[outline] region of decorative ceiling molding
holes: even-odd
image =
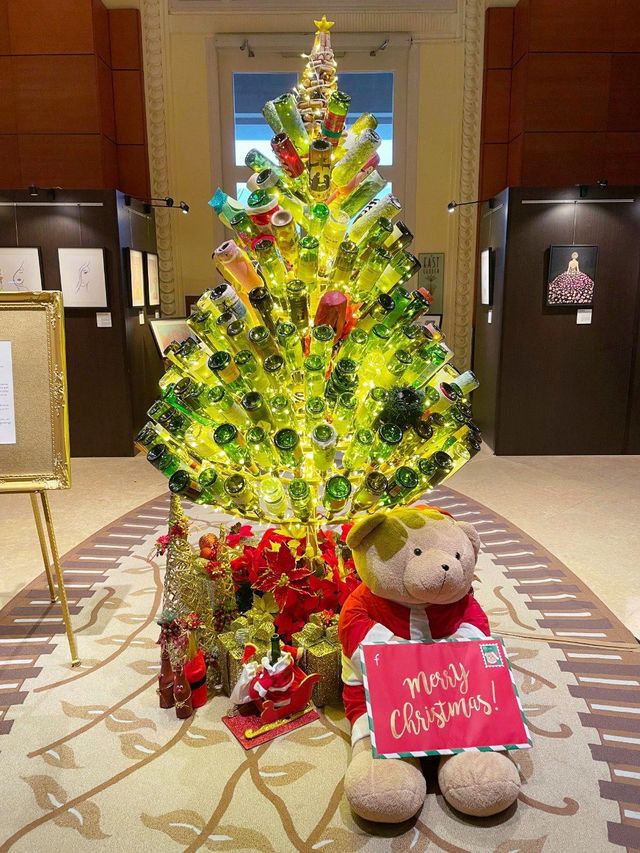
[[[141,0],[141,16],[143,48],[147,130],[151,187],[151,196],[161,198],[170,195],[170,188],[166,118],[165,69],[165,23],[167,12],[164,0]],[[171,210],[159,206],[155,211],[157,247],[159,259],[159,276],[162,314],[166,316],[177,314],[175,273],[172,234]]]
[[[460,182],[457,200],[466,201],[478,198],[480,133],[482,91],[485,0],[465,0],[464,15],[464,84]],[[465,368],[470,365],[472,352],[472,332],[475,280],[477,221],[477,205],[467,205],[456,210],[458,228],[455,285],[455,301],[453,347],[456,354],[456,363]]]

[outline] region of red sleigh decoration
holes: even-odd
[[[311,696],[313,688],[320,679],[320,675],[316,673],[306,676],[285,702],[280,702],[253,700],[260,713],[263,725],[256,729],[246,729],[244,733],[245,738],[252,739],[300,717],[309,711],[311,706]]]

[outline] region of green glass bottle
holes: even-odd
[[[373,129],[365,129],[355,140],[353,145],[340,160],[334,164],[332,172],[332,182],[334,186],[340,188],[346,186],[356,175],[375,153],[382,141],[379,135]]]
[[[270,333],[266,326],[256,326],[250,330],[247,336],[248,341],[252,349],[260,362],[264,365],[265,360],[271,355],[280,355],[279,348],[275,340],[275,325],[273,335]]]
[[[185,433],[183,441],[184,445],[192,456],[196,456],[202,459],[224,462],[225,458],[218,447],[213,440],[213,435],[211,427],[206,427],[194,421],[189,427]]]
[[[437,451],[429,458],[435,467],[435,470],[430,481],[430,486],[433,488],[444,480],[453,470],[453,462],[450,456],[445,451]]]
[[[381,464],[389,460],[398,448],[403,437],[403,430],[395,424],[388,423],[380,426],[377,434],[377,438],[371,452],[371,461],[375,463]]]
[[[266,375],[271,388],[275,393],[288,387],[288,380],[285,369],[285,359],[281,354],[267,356],[263,364]]]
[[[391,262],[383,272],[378,281],[377,286],[381,292],[387,292],[396,285],[402,285],[409,281],[419,270],[421,266],[420,262],[415,256],[403,250],[392,257]]]
[[[387,248],[383,245],[393,231],[394,226],[390,219],[384,217],[380,217],[371,229],[364,240],[359,244],[357,267],[362,268],[376,248]],[[389,254],[390,259],[393,254]]]
[[[381,199],[376,199],[370,203],[352,225],[349,230],[349,235],[350,239],[359,244],[365,239],[370,231],[382,216],[392,221],[399,214],[402,209],[401,204],[397,198],[390,194]]]
[[[388,295],[393,299],[394,305],[393,309],[387,314],[382,322],[390,328],[394,328],[402,316],[410,301],[410,295],[406,288],[396,285]]]
[[[356,244],[349,240],[345,240],[340,244],[337,256],[331,271],[331,286],[336,289],[345,289],[350,281],[351,276],[357,257],[357,248]]]
[[[317,471],[326,474],[333,466],[337,447],[338,435],[334,427],[326,423],[322,423],[315,427],[311,434],[311,442],[314,465]]]
[[[321,136],[328,140],[333,147],[337,146],[341,138],[350,104],[351,102],[351,96],[344,92],[336,90],[329,97],[322,122],[320,132]]]
[[[271,334],[275,335],[275,329],[277,320],[274,313],[275,309],[271,295],[267,287],[257,287],[250,290],[249,297],[250,304],[254,307],[261,318],[265,326],[257,326],[249,331],[249,335],[257,329],[261,329],[265,327]]]
[[[246,324],[241,320],[234,320],[227,325],[226,332],[226,345],[224,349],[231,351],[229,352],[237,353],[245,347],[246,343]]]
[[[219,350],[212,355],[207,362],[210,369],[221,383],[223,383],[232,394],[240,396],[250,390],[242,378],[239,369],[228,352]]]
[[[274,134],[284,132],[282,124],[275,107],[273,100],[267,100],[262,109],[262,115]]]
[[[289,385],[297,386],[302,383],[303,375],[303,362],[304,358],[303,354],[301,338],[294,324],[289,322],[279,322],[276,328],[276,337],[279,345],[284,356],[289,373]]]
[[[378,368],[384,363],[384,355],[387,351],[391,333],[389,327],[382,324],[377,324],[372,327],[367,344],[363,366],[369,372]]]
[[[262,471],[270,471],[275,470],[277,466],[277,462],[275,450],[269,438],[267,431],[262,426],[256,426],[249,429],[246,434],[247,445],[252,459]]]
[[[368,391],[356,414],[356,421],[359,426],[369,425],[370,427],[375,428],[381,413],[388,399],[389,395],[388,390],[380,386],[375,386]]]
[[[386,316],[393,308],[395,304],[392,298],[386,294],[380,294],[373,302],[368,303],[360,309],[360,318],[358,327],[368,332],[377,324],[382,323]]]
[[[278,453],[281,463],[289,469],[297,469],[301,466],[303,459],[303,454],[298,433],[294,429],[288,428],[284,428],[277,431],[274,436],[274,444]]]
[[[300,157],[307,157],[310,145],[310,139],[299,112],[295,96],[291,93],[286,93],[274,99],[273,106],[282,126],[282,132],[286,133],[289,138],[295,147]],[[280,133],[281,131],[275,131],[273,132]]]
[[[247,423],[247,419],[243,410],[234,399],[225,386],[221,385],[217,385],[210,388],[207,392],[207,414],[217,423],[230,422],[238,427],[243,428]]]
[[[191,502],[201,504],[206,502],[202,497],[202,492],[197,483],[192,478],[191,474],[185,470],[178,469],[169,479],[168,488],[171,493],[180,495]]]
[[[433,300],[431,295],[425,288],[420,288],[410,293],[409,303],[403,311],[401,318],[401,323],[407,323],[416,321],[422,316],[428,313]]]
[[[453,353],[445,343],[427,344],[419,348],[414,355],[414,360],[405,377],[407,383],[412,387],[418,389],[424,388],[429,381],[438,371],[445,364],[452,359]]]
[[[255,425],[260,426],[267,430],[273,428],[274,422],[271,413],[263,398],[262,394],[257,391],[252,391],[245,394],[242,398],[241,404],[243,409],[251,422]]]
[[[378,505],[380,499],[387,489],[388,481],[386,476],[379,472],[370,472],[364,479],[362,483],[354,495],[352,503],[352,512],[359,512],[366,509],[372,509]]]
[[[356,430],[350,443],[344,455],[342,464],[345,471],[350,473],[354,472],[358,473],[363,471],[368,465],[375,438],[374,432],[370,428],[362,427]]]
[[[406,430],[403,440],[402,447],[402,452],[404,456],[423,453],[426,445],[431,442],[434,436],[434,432],[433,427],[429,420],[419,419]]]
[[[272,297],[282,309],[286,309],[286,286],[287,270],[285,262],[276,247],[274,238],[265,235],[253,242],[253,251],[259,262],[261,271]]]
[[[236,427],[230,423],[223,423],[214,430],[214,440],[228,458],[237,465],[251,467],[251,458],[246,443]]]
[[[269,658],[269,663],[273,666],[278,662],[281,656],[280,639],[279,635],[276,633],[274,633],[271,638],[271,646]]]
[[[325,400],[319,396],[307,397],[305,408],[305,424],[307,432],[313,429],[314,426],[323,421],[326,408]]]
[[[420,347],[424,345],[424,336],[421,325],[413,322],[395,326],[390,342],[390,346],[394,349],[403,349],[409,352],[413,355]]]
[[[134,441],[137,447],[144,452],[148,452],[153,444],[158,443],[158,433],[153,422],[149,421],[139,430],[135,437]]]
[[[332,210],[321,234],[319,252],[319,273],[323,278],[327,275],[338,253],[340,244],[344,241],[350,217],[338,210]]]
[[[182,462],[178,455],[174,453],[164,443],[157,443],[152,446],[147,454],[147,459],[153,466],[167,477],[171,477],[176,471],[182,468]]]
[[[381,176],[379,172],[375,169],[365,178],[340,202],[340,210],[348,215],[350,218],[354,216],[379,193],[382,192],[387,185],[387,180]]]
[[[317,202],[309,208],[307,223],[307,227],[308,235],[312,236],[319,240],[329,217],[329,207],[325,204],[321,202]]]
[[[312,493],[306,481],[299,478],[294,478],[290,483],[288,487],[288,493],[294,515],[302,521],[307,521],[310,517],[312,513]]]
[[[286,177],[284,171],[268,157],[256,148],[251,148],[245,156],[245,165],[254,172],[258,173],[266,169],[273,170],[280,181]],[[283,131],[279,130],[273,133],[278,133]]]
[[[390,479],[386,490],[380,501],[381,506],[386,507],[395,506],[400,503],[419,486],[419,475],[413,468],[406,466],[400,466],[394,473]]]
[[[185,433],[191,422],[189,418],[171,408],[170,410],[162,414],[158,419],[158,423],[174,438],[179,442],[184,439]]]
[[[344,509],[348,502],[352,489],[349,479],[341,475],[336,475],[331,477],[326,481],[323,496],[323,505],[328,511],[328,517],[330,518],[336,513]]]
[[[315,236],[307,235],[300,240],[299,245],[299,255],[297,271],[298,278],[306,283],[310,292],[314,292],[318,273],[319,241]]]
[[[367,332],[356,326],[350,333],[342,345],[340,352],[340,356],[352,359],[359,365],[362,360],[364,354],[368,336]]]
[[[288,505],[283,486],[278,477],[269,475],[263,478],[260,484],[260,495],[264,508],[267,513],[280,519],[284,518]]]
[[[389,236],[384,240],[383,244],[386,249],[393,254],[407,248],[413,240],[414,235],[403,221],[397,221],[393,226],[392,230]]]
[[[333,424],[340,438],[347,436],[352,430],[352,426],[354,422],[358,402],[355,394],[351,392],[344,392],[338,395],[333,416]]]
[[[390,355],[385,365],[385,371],[382,373],[383,383],[387,387],[394,385],[401,385],[403,381],[403,377],[413,360],[412,355],[405,350],[399,349]]]
[[[389,263],[391,259],[390,254],[382,248],[376,248],[371,254],[364,265],[360,267],[360,271],[353,285],[353,297],[355,302],[370,302],[372,298],[380,295],[376,287],[376,284],[382,273]]]
[[[257,511],[258,507],[258,499],[253,489],[246,479],[240,474],[233,474],[226,479],[224,485],[225,492],[230,498],[234,505],[238,507],[243,513]]]
[[[304,361],[305,393],[305,398],[316,397],[321,397],[324,393],[326,368],[325,363],[321,357],[316,355],[309,355]]]
[[[335,403],[339,395],[345,392],[355,392],[358,384],[357,363],[351,359],[345,358],[340,358],[336,363],[332,371],[326,384],[324,393],[325,399],[331,403]]]
[[[457,392],[460,397],[467,397],[471,392],[477,388],[480,384],[475,375],[471,370],[468,370],[458,376],[455,381],[451,383],[452,388]]]
[[[202,490],[203,495],[207,498],[205,502],[209,504],[214,504],[225,507],[229,502],[224,489],[224,484],[221,478],[213,468],[204,468],[200,473],[198,477],[198,482]]]
[[[326,364],[330,363],[335,336],[335,331],[332,326],[324,323],[323,325],[315,326],[312,331],[310,345],[310,354],[320,356]]]
[[[250,251],[253,241],[261,235],[261,232],[257,225],[252,221],[246,211],[240,211],[230,220],[231,227],[246,250]]]
[[[193,314],[186,320],[187,324],[195,333],[208,347],[214,351],[224,348],[225,342],[224,332],[216,325],[214,316],[211,311],[198,311]]]
[[[273,421],[275,428],[278,429],[290,426],[294,418],[294,413],[292,404],[289,398],[286,394],[276,394],[270,398],[269,403]]]
[[[291,323],[296,327],[298,334],[304,337],[308,334],[309,328],[309,289],[307,285],[304,281],[297,279],[293,279],[287,282],[286,289],[289,311],[289,318]]]
[[[253,352],[245,349],[238,352],[234,360],[240,371],[242,377],[245,382],[250,388],[254,388],[263,393],[267,393],[270,387],[267,380],[262,367]]]

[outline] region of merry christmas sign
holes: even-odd
[[[382,644],[365,644],[361,646],[364,681],[373,752],[375,757],[401,757],[446,754],[470,750],[506,750],[531,747],[531,739],[505,650],[499,639],[488,638],[480,640],[468,640],[437,642],[412,641]]]

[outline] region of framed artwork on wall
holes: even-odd
[[[149,319],[149,324],[157,347],[160,355],[162,358],[167,347],[173,342],[181,343],[192,335],[192,331],[186,322],[186,318],[164,318],[162,319]]]
[[[146,276],[147,298],[147,305],[152,308],[160,305],[159,266],[159,262],[158,255],[154,253],[145,253],[146,257],[146,263],[145,268]]]
[[[488,248],[481,251],[480,268],[480,284],[481,304],[488,306],[493,305],[494,273],[494,254],[493,249]]]
[[[144,260],[142,251],[131,249],[124,249],[125,263],[129,285],[129,299],[131,307],[144,308],[145,303]]]
[[[107,308],[108,303],[104,256],[104,250],[100,248],[59,248],[58,253],[61,288],[63,295],[64,308],[86,308],[90,309]]]
[[[7,247],[0,247],[0,292],[37,292],[42,291],[42,272],[39,248]]]
[[[419,253],[418,258],[422,265],[418,275],[418,286],[427,289],[431,294],[433,298],[431,309],[434,313],[441,313],[443,309],[444,281],[444,263],[445,257],[444,253],[436,252],[431,252],[427,253]]]
[[[548,307],[559,307],[566,306],[593,307],[598,250],[596,245],[552,245],[550,249],[545,302]]]

